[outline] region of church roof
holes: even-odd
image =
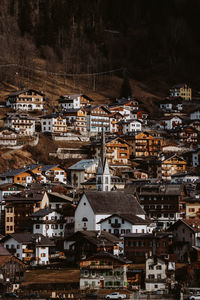
[[[131,214],[129,213],[136,215],[145,215],[145,212],[137,200],[134,195],[122,192],[116,191],[109,192],[93,191],[86,191],[85,194],[95,214],[115,214],[113,213],[120,214]]]

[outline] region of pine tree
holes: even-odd
[[[120,98],[127,98],[132,96],[132,91],[128,77],[125,73],[124,76],[122,77],[124,77],[120,92]]]

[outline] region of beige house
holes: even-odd
[[[26,89],[18,91],[17,91],[10,94],[8,96],[6,99],[6,105],[9,107],[13,108],[14,110],[29,111],[40,111],[44,109],[45,96],[42,92],[34,90],[35,89]]]

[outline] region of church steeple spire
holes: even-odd
[[[106,151],[105,138],[105,134],[103,129],[101,139],[101,144],[100,159],[99,159],[97,171],[96,176],[96,184],[97,190],[104,191],[110,191],[111,189],[111,185],[110,187],[111,181],[111,176],[110,174],[108,162],[106,156]]]
[[[105,162],[106,156],[106,150],[105,139],[105,135],[104,128],[102,129],[101,142],[101,153],[100,151],[101,157],[101,161],[103,167]]]

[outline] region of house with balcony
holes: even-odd
[[[165,116],[159,120],[160,125],[160,129],[169,130],[175,129],[176,128],[180,128],[182,125],[183,120],[182,119],[180,116],[176,116],[170,115],[172,116]]]
[[[43,116],[42,116],[40,120],[41,124],[41,131],[45,133],[50,133],[56,135],[65,135],[67,132],[67,121],[64,117],[57,113],[53,114],[51,114]]]
[[[61,183],[66,184],[67,182],[67,173],[65,169],[61,167],[57,164],[53,164],[55,165],[42,165],[42,174],[45,178],[45,183]]]
[[[144,211],[139,203],[136,198],[136,197],[131,194],[125,193],[121,191],[104,192],[96,191],[85,191],[78,204],[75,213],[75,231],[94,230],[100,230],[101,228],[99,221],[100,221],[114,214],[129,214],[131,213],[136,216],[145,220],[146,216]]]
[[[100,252],[87,259],[80,261],[80,289],[84,290],[86,289],[115,288],[127,288],[127,262],[117,256],[111,254],[107,252]]]
[[[181,113],[183,109],[183,99],[180,97],[168,97],[161,101],[160,100],[159,106],[160,104],[160,109],[165,113]]]
[[[103,131],[104,130],[105,132],[109,132],[110,128],[110,117],[111,113],[107,108],[103,106],[98,105],[96,106],[90,106],[85,108],[85,109],[87,112],[87,129],[91,134],[94,133],[99,133]]]
[[[32,189],[27,190],[20,193],[10,195],[5,198],[5,234],[17,233],[18,232],[27,231],[32,232],[32,225],[31,220],[29,215],[39,210],[48,206],[49,201],[47,193],[43,190],[36,189],[32,188]]]
[[[158,257],[154,256],[155,257],[148,257],[145,263],[145,270],[146,268],[145,277],[145,290],[151,292],[158,291],[156,290],[161,290],[166,293],[173,289],[175,285],[175,262],[173,261],[169,261],[165,259],[162,259]]]
[[[161,178],[164,180],[169,181],[171,180],[171,176],[177,173],[185,172],[187,167],[187,161],[182,157],[176,154],[168,154],[161,156],[159,160],[160,160],[160,165],[157,170],[158,174],[157,174],[159,178]]]
[[[121,113],[117,112],[113,112],[112,114],[111,112],[110,119],[110,128],[109,132],[112,133],[119,133],[119,124],[122,119],[123,121],[123,115]]]
[[[180,97],[184,100],[191,100],[192,98],[192,90],[187,84],[183,83],[182,84],[178,84],[171,87],[169,91],[170,97]]]
[[[70,94],[68,95],[59,96],[61,97],[58,100],[58,106],[60,110],[78,109],[85,107],[91,104],[93,100],[89,97],[85,95],[81,94]]]
[[[175,223],[180,217],[180,203],[184,194],[183,186],[180,184],[158,184],[160,183],[145,184],[141,184],[135,189],[133,184],[127,187],[127,192],[136,192],[139,199],[140,203],[147,215],[151,220],[152,222],[156,223],[156,226],[160,229],[164,229],[168,228],[171,224]],[[133,190],[132,187],[133,186]]]
[[[106,149],[106,157],[108,162],[110,166],[124,166],[128,164],[129,164],[130,152],[130,145],[123,139],[119,137],[115,138],[108,138],[106,137],[105,145]],[[100,138],[91,142],[91,150],[93,154],[94,157],[99,158],[100,158],[101,154],[101,146],[102,142]]]
[[[104,251],[108,252],[114,255],[119,255],[119,238],[107,232],[103,231],[92,231],[88,230],[86,231],[79,231],[69,236],[64,239],[64,248],[66,255],[67,256],[71,258],[76,262],[81,261],[82,257],[88,258],[97,253]]]
[[[82,134],[87,132],[87,112],[83,108],[79,108],[77,109],[67,109],[63,114],[63,115],[66,119],[67,120],[67,124],[71,129],[72,130],[77,132],[82,133]]]
[[[9,107],[13,108],[14,110],[21,111],[42,111],[44,108],[45,100],[45,96],[43,92],[37,91],[33,89],[23,89],[25,90],[20,90],[12,93],[7,96],[6,101],[6,105]]]
[[[1,242],[6,249],[13,255],[19,259],[26,264],[31,265],[45,265],[49,264],[49,258],[50,248],[55,246],[53,242],[48,238],[40,234],[36,234],[23,232],[24,233],[17,233],[6,235],[1,241]]]
[[[99,224],[101,225],[101,231],[105,231],[118,236],[130,233],[152,233],[152,232],[155,227],[151,224],[150,220],[147,220],[130,213],[131,214],[114,214],[104,219],[100,220]]]
[[[132,119],[129,119],[125,120],[121,120],[119,123],[119,130],[122,134],[126,134],[131,133],[141,132],[142,128],[142,122],[137,120]]]
[[[144,131],[131,136],[127,135],[123,136],[123,138],[130,146],[130,155],[131,155],[136,158],[143,157],[151,157],[155,156],[157,157],[161,150],[162,145],[164,144],[164,140],[162,136],[159,134],[152,132]]]
[[[36,234],[41,234],[47,237],[51,238],[58,237],[62,237],[64,236],[65,226],[65,219],[62,214],[52,209],[47,207],[48,208],[39,209],[38,211],[34,212],[30,215],[32,221],[33,227],[33,233]]]
[[[36,123],[35,117],[33,117],[25,113],[8,113],[4,119],[4,127],[13,130],[20,136],[33,136],[35,133],[35,121]]]
[[[14,256],[5,248],[0,244],[0,290],[1,294],[2,294],[7,291],[8,287],[14,290],[17,289],[22,282],[25,281],[25,274],[26,266],[21,260]]]
[[[17,134],[14,130],[10,129],[1,129],[0,132],[0,146],[5,146],[3,147],[10,146],[16,146],[17,144],[18,135]]]
[[[173,252],[177,255],[178,261],[184,262],[188,262],[188,257],[189,253],[192,249],[192,247],[200,247],[200,220],[197,216],[193,218],[184,219],[180,219],[175,223],[169,227],[168,231],[169,231],[173,234],[174,238],[173,248]]]
[[[123,253],[125,257],[130,260],[134,263],[145,263],[145,262],[147,258],[148,257],[152,255],[163,258],[166,258],[166,256],[170,256],[170,248],[172,244],[173,240],[173,236],[171,233],[167,232],[154,232],[152,233],[131,233],[125,234],[122,238]]]

